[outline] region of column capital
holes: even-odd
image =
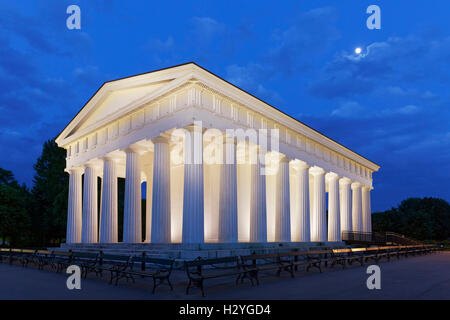
[[[301,169],[309,169],[310,167],[306,162],[298,159],[294,159],[293,161],[292,159],[292,163],[296,168]]]
[[[309,171],[313,176],[320,175],[324,175],[325,173],[324,169],[320,167],[316,166],[314,166],[310,168]]]
[[[104,162],[106,161],[110,161],[117,162],[121,160],[121,157],[115,154],[108,154],[106,155],[101,158]]]
[[[361,186],[362,190],[367,191],[369,191],[370,192],[373,188],[369,186],[363,185]]]
[[[327,173],[326,173],[325,177],[327,181],[331,181],[340,179],[339,178],[339,175],[333,172],[329,172]]]
[[[339,179],[339,184],[342,185],[348,185],[352,183],[351,179],[350,179],[346,177],[343,177]]]
[[[138,144],[132,144],[125,149],[124,150],[125,153],[136,153],[140,155],[141,155],[149,151],[149,148],[145,146]]]
[[[193,132],[197,129],[195,128],[199,128],[202,130],[198,130],[203,134],[207,129],[208,128],[204,128],[204,127],[194,123],[193,124],[189,124],[183,128],[190,132]]]
[[[103,160],[98,158],[96,158],[89,161],[84,164],[83,165],[84,168],[100,169],[103,163]]]
[[[154,144],[159,143],[164,143],[168,144],[169,142],[169,138],[165,135],[161,135],[156,137],[151,139],[151,140]]]
[[[359,182],[354,182],[351,184],[351,188],[353,189],[357,189],[361,187],[361,183]]]
[[[287,163],[285,162],[289,163],[291,160],[283,154],[281,154],[281,156],[279,160],[280,163]]]
[[[70,174],[81,174],[79,175],[83,174],[84,170],[84,167],[82,166],[78,167],[73,167],[69,169],[66,168],[65,171]]]

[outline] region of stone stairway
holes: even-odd
[[[262,254],[283,251],[289,251],[295,249],[303,250],[346,247],[343,242],[292,242],[286,243],[270,242],[268,243],[215,243],[193,244],[182,244],[178,243],[164,244],[153,244],[149,243],[135,244],[120,243],[112,244],[62,244],[57,248],[48,248],[52,250],[87,252],[97,252],[101,250],[106,254],[141,255],[144,251],[147,256],[151,256],[161,258],[169,258],[182,261],[185,260],[192,260],[198,257],[205,258],[214,258],[231,256],[248,255],[253,253]]]

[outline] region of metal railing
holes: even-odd
[[[342,231],[342,241],[352,242],[367,243],[378,243],[391,244],[408,245],[421,244],[421,242],[411,239],[403,235],[391,232],[382,233],[374,232],[364,232],[346,231]]]

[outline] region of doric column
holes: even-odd
[[[295,194],[298,198],[297,207],[297,212],[292,212],[291,215],[292,219],[291,223],[296,223],[299,231],[297,235],[294,235],[292,241],[301,242],[310,242],[310,221],[309,188],[309,166],[304,162],[296,159],[295,164],[295,171],[297,183],[295,191],[294,190]]]
[[[68,205],[67,226],[66,239],[66,243],[81,243],[82,221],[82,174],[83,172],[81,168],[74,168],[69,171],[69,186]]]
[[[151,240],[152,220],[152,208],[153,186],[153,163],[147,170],[145,173],[147,178],[146,183],[146,216],[145,237],[145,242],[150,244]]]
[[[341,241],[340,230],[340,219],[339,196],[339,176],[332,172],[326,174],[326,179],[328,183],[328,241]]]
[[[312,204],[311,227],[311,241],[318,241],[323,242],[327,241],[327,223],[326,219],[325,196],[325,172],[321,167],[314,167],[310,168],[310,172],[313,176],[313,189]]]
[[[366,232],[372,232],[371,215],[371,209],[370,192],[371,188],[367,186],[363,186],[362,189],[362,215],[363,231]]]
[[[343,178],[339,179],[340,193],[340,211],[341,231],[353,231],[352,222],[352,205],[351,186],[350,188],[351,182],[350,178]]]
[[[142,228],[141,205],[141,158],[140,150],[133,147],[131,147],[125,150],[126,154],[126,163],[125,186],[124,215],[123,242],[128,243],[142,243]]]
[[[170,243],[171,239],[171,223],[170,216],[171,212],[170,191],[170,155],[169,142],[167,138],[162,136],[152,139],[154,146],[153,171],[152,209],[151,238],[151,243]]]
[[[88,164],[85,166],[84,179],[83,201],[82,228],[82,243],[98,243],[98,223],[97,194],[98,196],[97,175],[98,167],[93,164]]]
[[[101,205],[100,232],[99,242],[104,243],[114,243],[118,242],[118,188],[116,166],[116,160],[109,157],[104,157],[103,170],[102,193]]]
[[[290,194],[289,171],[289,159],[282,154],[279,164],[277,176],[278,183],[277,190],[276,208],[275,233],[275,241],[280,242],[290,242],[291,240],[290,210]]]
[[[359,182],[355,182],[351,184],[352,194],[352,230],[356,232],[362,232],[362,214],[361,193],[361,185]]]
[[[219,206],[219,229],[218,242],[238,242],[238,226],[237,221],[238,217],[237,200],[237,175],[236,152],[236,141],[232,138],[223,138],[223,162],[221,166]]]
[[[203,163],[203,136],[202,129],[198,126],[192,125],[187,128],[185,140],[184,186],[183,203],[183,216],[182,243],[204,243],[204,196]]]
[[[249,146],[249,153],[251,176],[250,212],[250,242],[267,242],[267,220],[266,197],[266,175],[264,171],[263,164],[260,158],[265,156],[265,151],[256,146]]]

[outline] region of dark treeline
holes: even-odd
[[[0,169],[0,233],[3,245],[6,241],[12,246],[34,246],[38,247],[61,242],[65,236],[68,189],[68,174],[64,172],[65,164],[65,150],[58,147],[53,139],[44,143],[42,153],[34,165],[35,174],[33,180],[32,189],[28,188],[24,185],[20,186],[11,171]]]
[[[34,166],[35,173],[31,189],[19,184],[11,171],[0,168],[0,238],[3,244],[7,243],[12,246],[41,247],[53,245],[58,245],[65,240],[68,197],[68,174],[64,172],[65,164],[65,150],[58,147],[52,139],[44,143],[41,156],[37,160]],[[372,215],[373,230],[383,232],[388,231],[400,233],[413,238],[423,240],[445,240],[450,238],[450,204],[444,200],[433,198],[411,198],[401,202],[399,206],[383,212],[377,212]],[[119,239],[122,239],[124,200],[124,179],[120,178],[118,182]],[[142,199],[142,223],[145,227],[145,199]],[[99,182],[99,208],[100,206],[100,191],[101,185]]]
[[[401,202],[399,206],[383,212],[377,212],[372,214],[373,231],[383,232],[387,231],[399,233],[412,238],[420,240],[446,240],[450,239],[450,204],[442,199],[426,197],[424,198],[409,198]]]

